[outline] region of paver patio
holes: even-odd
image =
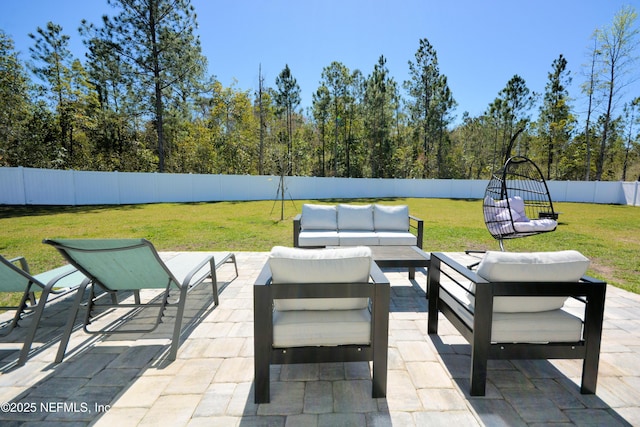
[[[469,397],[469,345],[445,319],[441,320],[439,336],[427,336],[426,271],[418,269],[415,280],[409,280],[405,270],[384,270],[392,284],[390,315],[388,391],[385,399],[372,399],[369,363],[285,365],[272,367],[271,404],[253,404],[253,283],[267,257],[267,253],[238,252],[239,277],[229,283],[221,283],[220,304],[215,308],[207,284],[189,295],[185,320],[191,322],[174,363],[166,360],[172,329],[169,320],[153,333],[92,337],[79,330],[73,333],[68,355],[60,365],[53,362],[69,299],[61,300],[49,308],[36,341],[41,345],[24,367],[16,368],[9,363],[17,359],[18,344],[0,344],[0,422],[3,426],[64,424],[118,426],[168,425],[173,426],[317,426],[395,426],[558,425],[640,425],[640,296],[612,287],[608,288],[597,395],[579,394],[580,361],[490,361],[486,397]],[[231,265],[218,270],[220,282],[234,277]],[[131,322],[150,322],[153,314],[141,312]],[[113,314],[106,314],[100,322],[113,322]],[[170,308],[166,315],[173,316],[175,309]]]

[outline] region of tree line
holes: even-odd
[[[271,87],[265,83],[260,69],[257,91],[224,86],[212,75],[207,75],[208,63],[201,50],[195,11],[189,0],[106,0],[115,12],[113,17],[105,15],[100,24],[83,21],[78,32],[88,51],[83,61],[69,51],[69,36],[53,21],[31,33],[30,64],[21,63],[10,36],[0,29],[0,165],[87,170],[150,171],[182,173],[255,174],[355,177],[487,179],[509,157],[518,153],[534,160],[547,179],[576,180],[636,180],[640,175],[640,94],[625,104],[627,86],[637,78],[638,32],[635,9],[624,6],[610,24],[593,32],[579,96],[587,111],[580,120],[568,88],[572,78],[562,53],[552,62],[543,94],[532,92],[521,75],[514,75],[481,115],[474,117],[465,112],[456,124],[456,102],[445,75],[440,71],[436,49],[426,38],[419,40],[415,57],[408,61],[409,79],[399,83],[390,74],[383,54],[368,75],[337,61],[324,67],[310,107],[302,111],[300,88],[290,67],[286,64]]]

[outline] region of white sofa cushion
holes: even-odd
[[[565,251],[520,253],[488,251],[483,258],[478,267],[477,274],[484,279],[491,282],[576,282],[585,274],[589,264],[589,260],[576,250],[567,250]],[[563,306],[566,297],[494,297],[494,312],[514,313],[548,311],[557,309]]]
[[[404,232],[400,231],[376,231],[375,233],[378,238],[378,245],[389,246],[397,245],[400,246],[417,246],[417,237],[411,233],[407,231]]]
[[[331,205],[324,205],[304,204],[302,208],[301,223],[301,228],[304,230],[337,230],[337,211],[335,206]]]
[[[340,246],[375,246],[379,245],[379,240],[376,232],[372,231],[364,230],[341,230],[339,233],[339,241]]]
[[[331,346],[351,344],[369,345],[371,340],[371,314],[367,308],[358,310],[288,311],[275,311],[273,317],[273,347],[322,346]]]
[[[295,283],[299,284],[312,283],[368,283],[372,260],[371,249],[366,247],[361,247],[326,249],[307,249],[280,247],[273,248],[270,254],[269,263],[272,275],[272,287],[280,283]],[[275,300],[274,305],[276,310],[345,310],[360,309],[368,307],[369,298],[314,298],[312,299],[286,299]]]
[[[338,230],[347,230],[374,231],[373,212],[372,205],[355,205],[339,204],[337,207],[337,216]]]
[[[409,231],[409,211],[408,206],[404,205],[396,206],[387,206],[375,204],[373,210],[374,227],[376,231]]]
[[[298,245],[301,247],[311,247],[334,246],[339,246],[339,235],[337,231],[327,230],[316,230],[306,231],[302,230],[298,237]]]

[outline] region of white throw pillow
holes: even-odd
[[[520,253],[492,251],[487,252],[478,266],[477,274],[484,279],[491,282],[577,282],[587,271],[590,260],[577,251],[573,250],[564,251]],[[533,312],[554,310],[562,307],[567,297],[494,297],[494,312]]]
[[[404,205],[396,206],[387,206],[375,204],[373,209],[374,227],[376,231],[384,230],[385,231],[409,231],[409,211],[408,206]]]
[[[525,209],[525,205],[523,200],[520,196],[516,196],[514,197],[509,199],[510,208],[516,211],[518,215],[519,221],[524,221],[528,220],[526,216]]]
[[[338,230],[349,230],[372,231],[374,230],[373,216],[373,210],[371,205],[353,205],[341,204],[337,206]]]
[[[273,285],[289,283],[303,284],[308,283],[368,283],[372,260],[371,249],[367,247],[360,247],[325,249],[312,249],[290,248],[278,246],[272,249],[268,262],[271,269]],[[319,298],[317,299],[305,299],[275,300],[276,310],[335,310],[360,309],[368,307],[368,298]]]
[[[499,208],[501,209],[497,209],[497,212],[495,216],[496,220],[502,222],[508,222],[512,221],[516,222],[519,220],[520,216],[517,211],[513,209],[503,208]]]
[[[301,228],[304,230],[337,230],[337,213],[335,205],[325,205],[303,204],[301,219]]]

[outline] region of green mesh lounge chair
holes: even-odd
[[[176,303],[177,311],[169,356],[169,360],[176,360],[187,293],[206,279],[211,277],[214,303],[219,304],[217,283],[216,268],[225,263],[234,263],[236,278],[238,273],[235,255],[231,253],[202,253],[198,252],[182,253],[164,262],[150,242],[144,239],[56,239],[43,242],[56,247],[65,258],[91,279],[90,294],[84,325],[85,332],[92,334],[130,333],[135,332],[144,333],[154,331],[160,323],[166,307],[175,304],[168,301],[171,290],[179,291],[179,299]],[[87,327],[91,324],[94,309],[98,307],[135,308],[158,307],[158,313],[155,323],[149,328],[143,330],[113,329],[91,330]],[[63,360],[65,353],[80,305],[84,288],[82,288],[77,297],[69,317],[56,358],[57,364]],[[139,291],[145,289],[165,289],[160,302],[141,303]],[[118,292],[134,292],[134,304],[118,303]],[[111,295],[111,303],[95,303],[104,295]],[[96,286],[107,292],[100,295],[96,295]]]
[[[15,310],[14,318],[5,323],[1,331],[0,336],[4,337],[8,335],[18,326],[21,319],[30,314],[33,316],[17,364],[20,366],[25,364],[28,358],[31,347],[34,340],[41,317],[51,294],[60,296],[78,289],[85,276],[72,265],[67,265],[33,276],[30,273],[28,264],[24,256],[8,260],[0,256],[0,292],[13,292],[22,293],[22,297],[18,306],[1,306],[0,310]],[[35,292],[41,291],[39,302],[36,302]]]

